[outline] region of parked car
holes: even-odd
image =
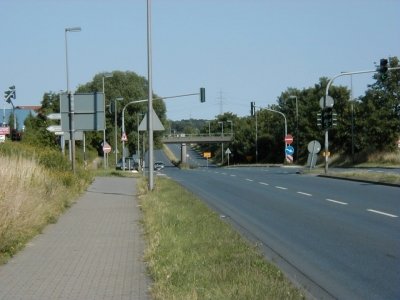
[[[126,157],[125,160],[125,170],[138,170],[139,167],[137,162],[131,157]],[[116,167],[117,170],[122,170],[123,168],[123,162],[122,158],[117,162]]]
[[[163,162],[159,161],[158,161],[154,163],[154,170],[158,170],[156,171],[163,169],[165,166]]]

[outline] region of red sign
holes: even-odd
[[[289,134],[287,135],[286,135],[284,139],[285,143],[290,144],[293,142],[293,136]]]
[[[6,127],[0,127],[0,135],[9,135],[10,133],[10,127],[8,126]]]
[[[103,152],[106,153],[110,153],[112,149],[110,145],[106,142],[103,146]]]

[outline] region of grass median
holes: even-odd
[[[201,201],[174,181],[164,178],[157,178],[157,183],[153,192],[146,192],[146,184],[144,180],[140,183],[140,201],[143,212],[143,222],[148,246],[146,251],[145,258],[148,264],[150,273],[154,281],[152,288],[152,295],[154,299],[305,299],[302,291],[294,287],[290,281],[274,266],[266,261],[256,247],[245,240],[227,223],[220,219],[219,215],[212,211]]]

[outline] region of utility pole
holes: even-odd
[[[220,115],[224,114],[223,113],[223,99],[224,99],[222,95],[222,91],[220,90],[219,94],[219,98],[217,99],[219,99],[220,111]]]

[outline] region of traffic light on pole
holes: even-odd
[[[251,102],[251,116],[254,116],[255,114],[255,102]]]
[[[4,95],[5,99],[6,102],[10,104],[11,102],[11,98],[16,99],[16,95],[15,86],[11,86],[10,88],[9,86],[9,90],[5,91]]]
[[[7,91],[5,91],[4,94],[5,101],[8,103],[11,103],[11,98],[10,100],[11,96],[11,93],[13,93],[9,90]]]
[[[323,117],[322,113],[317,113],[317,125],[318,127],[322,127],[323,123]]]
[[[15,86],[13,85],[14,86],[10,86],[9,89],[12,93],[12,96],[10,96],[14,99],[16,99],[16,95]]]
[[[324,117],[325,125],[325,129],[330,129],[332,127],[333,123],[333,109],[331,108],[327,108],[325,111]]]
[[[200,88],[200,102],[203,103],[206,101],[205,98],[205,88]]]
[[[386,59],[381,59],[380,62],[379,72],[381,76],[381,78],[382,80],[386,78],[387,77],[388,65],[388,60]]]
[[[332,126],[337,126],[337,113],[333,112],[332,115]]]

